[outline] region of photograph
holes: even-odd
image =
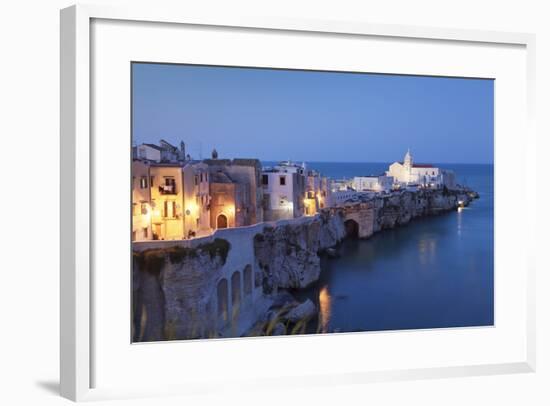
[[[131,168],[131,194],[129,205],[131,224],[131,343],[166,341],[370,332],[398,330],[494,327],[494,79],[252,67],[135,62],[131,62],[131,144],[127,145]]]

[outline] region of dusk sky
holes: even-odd
[[[139,144],[143,142],[156,143],[162,138],[176,145],[183,139],[192,158],[208,158],[213,148],[217,149],[220,158],[258,158],[265,161],[282,160],[344,162],[392,162],[401,159],[409,147],[416,162],[453,163],[493,163],[493,110],[494,82],[489,80],[282,70],[134,63],[133,68],[133,143]]]

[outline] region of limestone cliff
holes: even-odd
[[[212,242],[202,244],[195,248],[181,247],[172,247],[146,250],[141,252],[134,252],[133,276],[134,306],[134,341],[143,341],[217,336],[217,329],[215,315],[213,311],[216,285],[231,246],[226,240],[217,239]]]
[[[258,224],[248,227],[218,230],[212,236],[180,241],[161,241],[134,243],[133,280],[133,340],[138,341],[236,336],[244,334],[276,308],[290,309],[298,304],[291,296],[282,300],[284,289],[302,289],[318,280],[321,272],[320,253],[337,245],[346,235],[346,225],[354,221],[359,229],[355,236],[366,238],[378,231],[403,225],[417,217],[437,214],[469,204],[477,195],[470,190],[450,191],[445,189],[396,192],[336,208],[324,209],[315,216]]]
[[[428,190],[421,190],[419,191],[407,191],[386,196],[377,197],[373,200],[374,216],[374,224],[373,231],[377,232],[381,230],[391,228],[408,223],[411,219],[422,216],[439,214],[456,208],[461,201],[463,205],[468,205],[475,196],[471,191]]]
[[[277,227],[265,226],[262,231],[254,236],[254,253],[258,264],[264,275],[264,291],[268,294],[272,292],[274,288],[304,288],[319,279],[320,269],[320,259],[318,253],[327,248],[334,246],[344,238],[345,234],[344,222],[341,213],[327,210],[318,215],[299,222],[291,223]]]

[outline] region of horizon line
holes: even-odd
[[[401,161],[335,161],[311,160],[275,159],[269,159],[249,158],[252,159],[257,159],[264,162],[281,162],[288,161],[296,163],[303,163],[301,162],[310,163],[339,163],[362,164],[366,163],[373,164],[390,164]],[[494,162],[435,162],[435,161],[430,164],[438,165],[436,164],[453,165],[493,165],[494,167]],[[431,162],[422,161],[421,164],[427,164]],[[234,158],[217,158],[220,159],[236,159]],[[238,159],[247,159],[245,158],[235,158]]]

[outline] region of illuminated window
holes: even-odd
[[[148,186],[147,177],[141,177],[140,180],[140,188],[143,189],[147,188]]]

